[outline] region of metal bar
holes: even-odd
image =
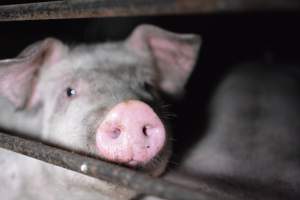
[[[0,21],[32,20],[58,19],[77,18],[107,17],[124,16],[141,16],[158,15],[181,14],[188,14],[207,13],[223,11],[238,11],[277,10],[281,11],[290,10],[300,10],[300,1],[296,0],[227,0],[66,0],[64,1],[58,1],[9,5],[0,6]]]
[[[195,13],[199,11],[206,11],[210,10],[211,3],[206,3],[209,1],[187,0],[68,0],[64,1],[59,1],[23,4],[0,6],[0,21],[22,20],[55,19],[98,17],[126,16],[151,15],[170,14],[191,13]]]
[[[151,177],[141,173],[116,165],[103,161],[78,154],[30,140],[6,134],[0,132],[0,147],[38,159],[52,164],[84,174],[93,177],[123,186],[134,190],[141,194],[156,196],[167,199],[178,200],[186,199],[184,200],[208,200],[219,199],[218,195],[213,195],[210,193],[203,191],[194,190],[157,178]],[[228,199],[223,197],[222,199]]]

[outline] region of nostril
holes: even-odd
[[[143,125],[142,131],[144,136],[148,137],[149,135],[149,129],[151,128],[150,125],[145,125],[144,127]]]
[[[121,129],[119,128],[115,128],[113,129],[109,132],[108,133],[110,138],[115,139],[119,137],[121,133]]]
[[[149,144],[148,146],[147,144],[146,148],[150,148]]]

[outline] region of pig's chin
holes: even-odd
[[[133,159],[131,160],[128,162],[127,161],[127,165],[131,167],[135,167],[139,165],[139,162]]]
[[[160,156],[157,156],[155,157],[150,160],[146,162],[147,161],[140,161],[133,158],[129,160],[124,162],[119,162],[129,167],[135,168],[139,168],[143,169],[145,167],[149,166],[158,165],[160,161],[161,160],[157,158]]]
[[[165,171],[168,161],[167,159],[160,159],[161,156],[157,156],[145,164],[145,162],[140,162],[136,160],[133,159],[127,162],[122,163],[122,165],[123,165],[130,168],[135,169],[142,172],[145,172],[153,176],[158,176],[162,174]]]
[[[111,159],[101,156],[101,152],[100,155],[101,158],[110,162],[117,163],[131,168],[140,169],[156,166],[161,162],[161,159],[159,159],[160,155],[159,157],[160,154],[149,160],[138,160],[140,159],[139,157],[135,158],[134,156],[125,158],[124,157],[120,158],[117,158],[117,156],[113,159]]]

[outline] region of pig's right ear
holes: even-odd
[[[0,96],[6,97],[15,107],[16,109],[20,109],[25,107],[32,97],[34,90],[36,79],[40,69],[44,66],[48,66],[53,64],[58,61],[66,50],[66,46],[62,44],[59,40],[52,38],[48,38],[46,39],[35,43],[29,46],[20,53],[16,58],[10,59],[0,60]]]
[[[129,37],[126,44],[137,53],[140,55],[151,56],[157,68],[159,78],[156,82],[160,89],[167,94],[177,98],[182,93],[185,85],[193,69],[196,62],[201,43],[201,39],[199,35],[191,34],[179,34],[170,32],[152,25],[139,25]]]

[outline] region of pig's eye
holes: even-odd
[[[66,89],[66,93],[67,97],[72,97],[76,95],[77,93],[75,89],[69,87]]]

